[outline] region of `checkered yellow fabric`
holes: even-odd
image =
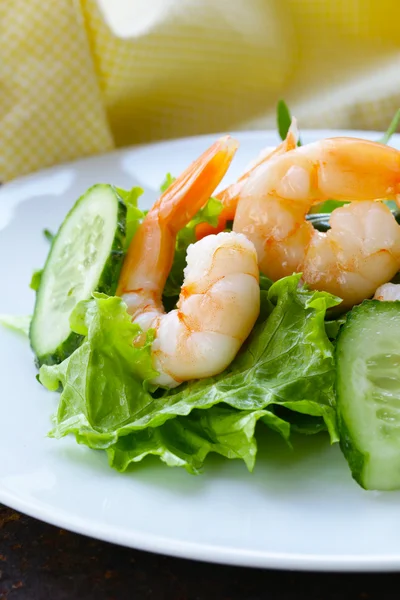
[[[0,0],[0,182],[57,163],[132,143],[199,133],[275,126],[274,111],[277,98],[284,97],[298,118],[301,127],[343,127],[384,129],[400,104],[400,37],[398,33],[400,2],[395,0],[129,0],[137,9],[137,20],[128,39],[113,34],[96,0]]]

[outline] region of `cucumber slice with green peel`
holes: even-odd
[[[337,369],[337,379],[336,384],[338,420],[342,450],[348,462],[355,480],[363,487],[370,490],[391,490],[400,489],[400,302],[382,302],[368,299],[350,312],[339,334],[336,347]]]
[[[64,220],[52,244],[44,267],[36,297],[35,307],[30,329],[30,342],[37,359],[38,365],[59,363],[72,353],[82,341],[82,336],[70,331],[69,320],[71,313],[78,302],[89,298],[94,291],[102,292],[111,295],[115,292],[124,255],[126,208],[114,187],[106,184],[98,184],[90,188],[75,204]]]

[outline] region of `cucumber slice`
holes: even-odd
[[[350,312],[338,336],[336,351],[337,363],[337,379],[336,383],[338,419],[342,450],[349,464],[353,476],[364,489],[385,490],[400,489],[400,302],[383,302],[367,300]]]
[[[89,298],[94,290],[111,295],[115,292],[124,255],[124,248],[126,208],[113,186],[100,184],[92,187],[79,199],[64,220],[53,242],[44,267],[36,297],[35,307],[30,329],[30,342],[37,359],[37,365],[59,363],[72,353],[82,341],[82,337],[70,331],[69,320],[72,311],[78,302]]]

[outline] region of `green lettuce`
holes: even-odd
[[[231,433],[229,450],[213,430],[227,433],[226,428],[218,429],[223,409],[230,410],[230,426],[247,415],[252,428],[259,419],[287,439],[290,431],[290,415],[298,413],[318,420],[318,430],[323,422],[333,441],[337,441],[335,414],[333,346],[326,335],[324,321],[326,309],[337,304],[337,299],[326,293],[310,291],[299,285],[300,275],[295,275],[271,284],[265,279],[261,293],[265,319],[255,327],[243,349],[227,370],[218,376],[187,383],[174,390],[156,390],[148,383],[156,374],[152,367],[150,350],[153,337],[150,331],[145,337],[136,324],[132,324],[121,299],[96,294],[93,299],[79,304],[71,316],[71,330],[86,336],[82,346],[61,364],[41,367],[40,380],[48,389],[57,390],[61,385],[62,391],[52,434],[55,438],[74,433],[78,442],[97,449],[107,449],[111,464],[121,470],[149,454],[157,454],[168,464],[181,464],[194,473],[199,469],[207,453],[213,451],[231,457],[240,456],[251,466],[250,456],[254,447],[253,434],[246,436]],[[134,347],[131,341],[136,338],[141,340],[140,347]],[[174,447],[174,431],[180,431],[179,438]],[[283,408],[288,410],[284,419],[278,411]],[[197,433],[193,438],[193,426]]]
[[[166,394],[167,399],[175,398],[175,407],[185,402],[200,404],[206,407],[209,403],[224,402],[240,410],[263,409],[267,406],[275,410],[277,406],[287,408],[294,412],[322,418],[333,442],[337,440],[335,409],[335,398],[333,386],[335,369],[333,347],[326,334],[324,321],[326,310],[338,304],[340,300],[327,293],[307,290],[304,286],[299,287],[300,275],[294,275],[282,279],[271,285],[268,291],[261,289],[261,311],[265,317],[264,321],[256,325],[242,351],[226,371],[219,376],[190,383]],[[265,278],[262,283],[265,288],[271,283]]]
[[[257,446],[255,435],[255,429],[258,419],[268,424],[273,420],[279,426],[281,421],[271,413],[265,410],[247,411],[239,411],[223,405],[219,405],[206,410],[193,410],[188,417],[177,417],[166,422],[160,427],[144,429],[119,438],[117,442],[111,446],[107,450],[110,465],[120,471],[124,471],[133,463],[139,462],[147,455],[156,455],[169,466],[177,466],[184,467],[191,473],[196,474],[201,471],[206,457],[211,452],[216,453],[231,459],[242,459],[251,472],[256,458]],[[283,422],[281,434],[288,437],[289,431],[288,425]]]
[[[337,337],[339,333],[341,327],[346,321],[346,315],[341,315],[340,317],[334,320],[329,320],[325,321],[325,329],[329,339],[332,340],[336,340]]]
[[[141,188],[137,186],[128,191],[121,188],[116,188],[117,191],[127,208],[126,221],[126,226],[125,249],[128,248],[131,241],[143,219],[146,213],[146,212],[138,208],[138,199],[145,191]]]
[[[29,337],[29,331],[31,319],[31,316],[7,315],[0,315],[0,324],[5,327],[9,328],[9,329],[22,334],[27,337]]]
[[[33,291],[37,292],[40,286],[41,280],[43,273],[43,269],[40,269],[33,272],[29,286]]]
[[[176,179],[176,178],[171,175],[171,173],[167,173],[164,180],[160,186],[160,191],[161,193],[165,192]]]
[[[132,417],[152,403],[152,398],[149,393],[148,381],[158,375],[152,366],[150,349],[153,338],[151,330],[144,337],[139,326],[132,323],[123,301],[118,297],[109,297],[96,293],[93,300],[79,302],[70,317],[71,330],[85,337],[82,345],[65,360],[54,368],[44,366],[40,370],[39,379],[49,390],[58,390],[60,383],[63,389],[57,416],[60,430],[84,431],[86,426],[100,432],[110,433],[132,420]],[[132,342],[140,335],[142,343],[139,349]]]

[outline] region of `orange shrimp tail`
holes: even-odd
[[[238,147],[238,143],[228,135],[216,141],[206,152],[189,166],[180,177],[176,179],[155,203],[151,212],[157,211],[160,220],[167,224],[171,230],[177,232],[187,224],[205,204],[225,174]]]
[[[182,173],[154,204],[131,242],[122,270],[117,291],[118,296],[145,288],[152,289],[156,297],[160,297],[172,264],[177,233],[191,220],[207,201],[224,176],[238,147],[238,143],[228,135],[219,139]]]

